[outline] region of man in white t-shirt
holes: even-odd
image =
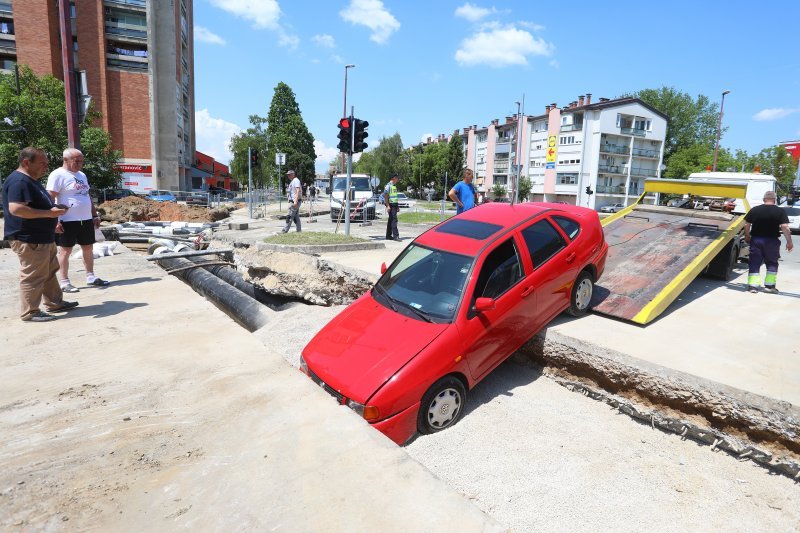
[[[63,165],[49,175],[46,188],[53,200],[58,203],[69,206],[69,210],[59,218],[56,228],[56,243],[58,247],[59,282],[63,292],[73,293],[80,291],[70,283],[68,272],[70,254],[76,242],[80,246],[86,273],[86,281],[89,286],[106,286],[110,283],[96,277],[93,271],[93,245],[95,241],[95,229],[100,227],[100,221],[89,193],[90,188],[87,177],[81,170],[84,160],[83,152],[74,148],[68,148],[63,153]]]
[[[296,177],[294,169],[287,172],[287,178],[290,182],[287,189],[287,199],[289,204],[289,208],[286,221],[286,225],[282,231],[286,234],[290,229],[293,221],[296,225],[296,231],[301,232],[301,224],[299,214],[302,192],[302,186],[300,180]]]

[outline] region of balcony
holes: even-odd
[[[583,128],[583,123],[577,123],[579,124],[563,125],[560,128],[560,132],[581,131]]]
[[[618,165],[598,165],[598,172],[602,173],[613,174],[617,174],[624,175],[625,173],[623,167]]]
[[[10,1],[6,0],[0,0],[0,13],[8,15],[12,15],[13,11],[12,10],[12,5]]]
[[[136,30],[114,26],[106,24],[105,29],[106,33],[122,37],[138,40],[147,40],[147,32],[144,30]]]
[[[597,194],[615,194],[624,195],[625,191],[625,187],[623,183],[623,185],[614,185],[610,186],[602,185],[597,185],[596,190]]]
[[[614,154],[627,155],[630,153],[629,148],[625,146],[608,144],[604,144],[600,146],[600,153],[610,153]]]
[[[118,5],[122,6],[138,8],[145,9],[146,7],[146,0],[105,0],[106,4]]]
[[[621,134],[631,135],[641,137],[645,137],[646,133],[644,129],[625,127],[620,127]]]
[[[656,169],[645,168],[637,167],[632,167],[631,172],[631,176],[644,177],[657,177],[658,173]]]
[[[659,158],[659,151],[655,150],[635,148],[633,150],[633,155],[636,157],[648,158],[657,159]]]
[[[495,173],[507,173],[509,169],[509,164],[506,160],[506,162],[495,163],[493,168]]]

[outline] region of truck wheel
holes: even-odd
[[[585,270],[583,270],[576,279],[571,292],[570,305],[567,311],[569,315],[576,317],[584,315],[588,310],[593,294],[593,280],[590,273]]]

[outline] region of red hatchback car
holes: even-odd
[[[376,285],[333,319],[303,349],[300,369],[344,405],[348,406],[399,445],[404,443],[418,431],[426,435],[452,426],[464,413],[466,393],[563,310],[577,317],[588,310],[594,284],[602,274],[608,249],[596,211],[564,204],[538,203],[509,204],[487,203],[449,219],[416,238],[383,273]]]

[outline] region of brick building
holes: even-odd
[[[102,114],[100,126],[110,133],[114,148],[122,151],[123,157],[120,161],[124,181],[139,183],[139,189],[187,190],[191,188],[190,168],[195,154],[194,115],[192,0],[72,0],[70,10],[75,69],[78,82],[79,98],[90,99],[94,108]],[[57,0],[0,0],[0,68],[10,71],[15,63],[29,65],[37,75],[50,74],[64,80]]]

